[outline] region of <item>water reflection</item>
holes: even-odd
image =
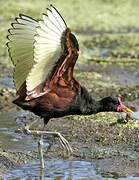
[[[27,136],[21,133],[15,133],[15,131],[19,125],[18,125],[16,121],[16,117],[21,115],[22,112],[20,111],[15,110],[17,109],[13,109],[7,112],[0,113],[0,143],[2,148],[6,150],[9,150],[14,151],[16,148],[16,151],[32,150],[32,149],[37,147],[37,143],[34,143],[34,142],[31,136]]]
[[[52,160],[47,160],[45,163],[45,168],[42,172],[42,170],[40,170],[40,166],[38,162],[34,162],[29,165],[24,166],[19,169],[13,170],[15,171],[9,171],[8,175],[7,175],[3,178],[8,179],[12,178],[15,179],[41,179],[39,180],[48,179],[56,179],[58,180],[63,179],[67,180],[74,179],[81,179],[83,178],[100,180],[101,179],[100,175],[98,175],[96,174],[92,163],[91,162],[81,161],[66,161],[59,159],[50,159]]]
[[[44,179],[48,180],[54,179],[61,180],[59,179],[66,180],[86,179],[95,180],[102,180],[107,178],[103,178],[104,172],[105,174],[105,169],[108,165],[107,163],[102,167],[104,160],[100,160],[100,164],[99,161],[88,162],[84,160],[77,161],[77,159],[69,160],[59,159],[53,158],[51,159],[46,159],[45,162],[45,169],[41,171],[39,160],[26,165],[20,166],[18,168],[14,169],[8,171],[4,177],[5,180],[14,179],[19,180],[24,179],[22,180],[28,179],[26,180],[32,179],[36,180],[37,179],[43,180]],[[0,113],[0,139],[1,145],[3,149],[7,149],[19,151],[29,150],[33,150],[38,147],[36,142],[35,144],[32,138],[33,137],[22,135],[24,134],[19,134],[15,133],[15,128],[17,128],[17,123],[15,119],[18,115],[21,115],[21,110],[19,113],[16,109],[12,109],[12,110],[8,112]],[[132,180],[137,180],[138,178],[130,176],[128,177],[124,177],[124,180],[125,179]],[[135,111],[135,116],[138,120],[139,118],[139,111],[138,111],[136,113]],[[123,179],[121,176],[117,179]],[[116,172],[118,171],[114,170],[112,171]],[[108,178],[109,180],[114,178]]]
[[[23,179],[24,180],[37,180],[35,179],[42,180],[77,180],[81,179],[94,180],[104,180],[108,179],[111,180],[115,179],[124,180],[138,180],[138,177],[128,176],[118,176],[118,173],[115,172],[111,174],[109,171],[107,172],[101,170],[99,166],[98,166],[96,170],[96,166],[95,163],[91,162],[83,161],[85,160],[77,161],[71,161],[59,159],[50,159],[45,161],[45,169],[43,170],[40,169],[40,165],[38,161],[34,161],[33,163],[20,167],[17,169],[6,172],[8,173],[4,177],[5,180],[14,179],[19,180]],[[116,175],[112,179],[112,174]],[[106,177],[102,177],[105,175],[104,174],[108,176]]]

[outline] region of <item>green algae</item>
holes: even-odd
[[[66,21],[68,25],[75,34],[75,31],[80,44],[81,50],[84,53],[88,49],[93,52],[93,58],[106,58],[110,56],[115,57],[121,58],[125,56],[129,59],[138,58],[138,50],[139,34],[138,36],[139,29],[138,18],[139,14],[138,7],[138,0],[131,1],[133,0],[124,1],[126,0],[110,1],[89,1],[91,0],[84,1],[78,0],[66,1],[65,4],[63,0],[51,1],[53,2],[42,0],[41,3],[36,0],[32,2],[32,0],[28,0],[22,1],[14,0],[12,1],[9,0],[5,1],[0,1],[0,13],[1,11],[0,20],[0,57],[0,62],[6,64],[7,66],[11,66],[10,58],[9,58],[6,46],[5,45],[7,41],[6,36],[8,34],[7,29],[10,28],[10,23],[13,22],[15,17],[20,13],[26,14],[35,18],[38,20],[41,19],[42,13],[46,11],[46,6],[47,8],[51,2],[57,8],[62,15]],[[82,61],[83,57],[79,59]]]

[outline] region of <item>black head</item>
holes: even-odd
[[[119,96],[118,98],[113,96],[108,96],[110,97],[107,97],[101,100],[101,103],[103,106],[104,111],[111,111],[120,112],[124,112],[130,116],[133,117],[134,112],[122,104],[121,98]],[[131,113],[133,114],[130,114]]]
[[[118,108],[119,104],[118,98],[113,96],[108,96],[110,97],[107,97],[101,100],[101,104],[102,104],[105,111],[117,111],[117,106]]]

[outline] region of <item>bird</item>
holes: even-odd
[[[73,72],[76,62],[80,53],[78,42],[74,34],[73,34],[63,18],[56,8],[51,4],[50,7],[46,9],[46,13],[42,13],[42,19],[38,21],[29,16],[23,14],[19,14],[19,17],[15,18],[15,22],[10,25],[13,27],[8,30],[9,34],[7,35],[8,40],[7,44],[9,55],[14,66],[14,73],[13,77],[18,97],[12,102],[15,104],[25,110],[31,111],[32,112],[43,119],[45,126],[51,118],[58,118],[69,115],[88,115],[95,114],[99,112],[106,112],[110,111],[127,113],[131,117],[133,117],[133,111],[123,105],[120,97],[109,96],[98,101],[93,98],[86,88],[74,77]],[[38,148],[39,150],[41,167],[44,168],[43,151],[42,152],[43,140],[43,135],[50,135],[57,136],[62,147],[70,154],[72,154],[72,149],[70,146],[68,141],[58,132],[40,131],[30,130],[30,125],[26,125],[25,128],[27,134],[40,135],[40,140],[38,144]]]

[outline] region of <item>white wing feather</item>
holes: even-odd
[[[32,67],[34,62],[33,57],[34,57],[33,53],[34,49],[33,45],[34,41],[34,37],[36,33],[36,27],[39,25],[38,22],[27,16],[21,15],[20,14],[20,18],[17,18],[15,23],[12,24],[13,27],[14,28],[9,30],[10,35],[8,36],[9,42],[8,44],[10,55],[12,59],[14,66],[15,64],[14,79],[15,85],[17,90],[19,90],[19,89],[26,79],[29,72]]]
[[[54,8],[55,7],[51,6],[51,10],[47,9],[47,15],[43,14],[43,21],[39,21],[39,27],[37,27],[36,32],[37,30],[37,35],[33,38],[35,39],[34,48],[34,60],[36,63],[31,70],[31,71],[28,76],[26,82],[28,91],[31,91],[40,84],[44,82],[54,66],[60,57],[62,52],[61,44],[61,40],[63,32],[65,31],[67,27],[61,16],[59,14]],[[55,14],[52,13],[54,12]]]
[[[47,8],[47,15],[45,14],[42,15],[42,21],[37,22],[33,19],[29,17],[24,15],[20,15],[20,17],[16,19],[16,22],[12,24],[13,28],[9,30],[10,35],[8,37],[9,40],[8,45],[10,55],[12,60],[15,67],[14,78],[15,85],[17,90],[18,90],[26,80],[27,91],[31,91],[41,83],[43,83],[50,72],[60,57],[62,52],[61,43],[62,34],[66,30],[67,26],[63,19],[56,9],[51,5],[51,10]]]
[[[64,31],[67,26],[65,22],[61,16],[54,7],[51,6],[51,9],[52,13],[56,19],[63,30]]]

